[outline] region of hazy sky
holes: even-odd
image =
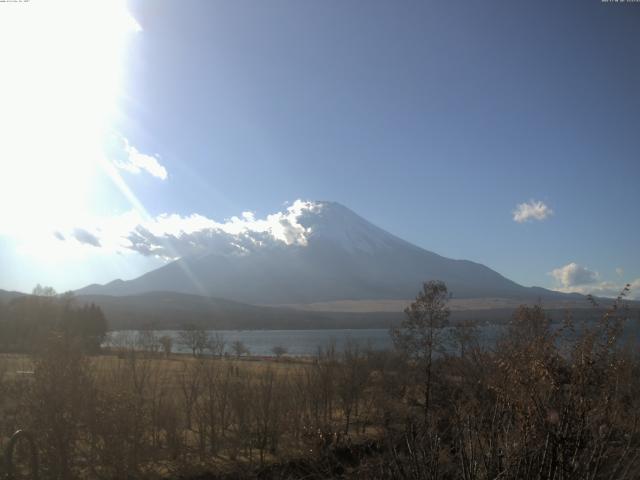
[[[640,3],[602,3],[598,0],[561,1],[237,1],[166,1],[104,2],[98,12],[80,2],[33,0],[24,4],[0,3],[0,53],[4,61],[0,98],[0,289],[30,290],[37,281],[63,290],[119,278],[132,278],[162,263],[123,246],[119,235],[164,213],[175,214],[175,229],[182,218],[194,214],[221,222],[249,210],[259,219],[298,199],[336,200],[381,227],[417,245],[446,256],[477,261],[522,284],[609,294],[625,282],[640,282]]]

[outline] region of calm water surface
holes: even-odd
[[[289,355],[300,356],[315,355],[320,347],[325,348],[334,343],[339,352],[347,342],[352,341],[363,347],[381,350],[392,348],[392,344],[388,329],[321,329],[319,330],[225,330],[209,331],[212,335],[216,333],[223,336],[226,346],[226,351],[231,351],[231,344],[235,341],[242,341],[249,350],[251,355],[264,356],[272,356],[272,349],[276,346],[286,347]],[[504,330],[505,326],[495,325],[484,325],[479,328],[479,340],[481,345],[488,346],[492,345]],[[629,342],[637,349],[640,345],[640,328],[636,322],[631,322],[626,326],[622,341]],[[180,344],[177,331],[164,330],[153,332],[158,337],[166,335],[173,338],[173,352],[192,353]],[[110,336],[125,336],[133,340],[139,334],[135,331],[113,331]],[[445,328],[442,333],[446,338],[449,328]],[[560,325],[555,325],[551,328],[556,328]]]
[[[271,356],[273,347],[281,346],[286,348],[289,355],[300,356],[312,355],[317,353],[319,347],[325,348],[334,343],[339,352],[348,341],[357,342],[358,345],[378,350],[391,349],[392,344],[388,329],[321,329],[319,330],[223,330],[209,331],[212,335],[216,333],[223,336],[227,351],[231,351],[231,344],[235,341],[242,341],[249,350],[251,355],[266,356]],[[178,331],[154,331],[156,336],[169,336],[173,338],[173,351],[181,353],[191,353],[189,349],[182,347],[179,342]],[[495,338],[502,327],[494,326],[483,326],[482,331],[482,341],[490,341]],[[124,335],[134,339],[138,332],[134,331],[116,331],[109,334],[113,336]],[[489,339],[483,339],[486,335]]]

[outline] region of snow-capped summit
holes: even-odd
[[[393,248],[399,239],[362,218],[346,207],[336,202],[320,201],[308,203],[308,207],[302,210],[296,221],[306,229],[306,243],[313,242],[329,242],[349,252],[363,252],[372,254],[381,249]]]

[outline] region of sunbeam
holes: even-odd
[[[29,239],[61,226],[81,221],[91,214],[92,192],[102,154],[103,135],[111,128],[112,114],[116,111],[123,72],[123,57],[128,37],[142,29],[128,12],[124,1],[92,2],[70,0],[66,1],[5,4],[0,19],[0,49],[3,61],[2,88],[0,92],[0,130],[3,134],[0,150],[2,173],[0,177],[0,232],[19,238]]]

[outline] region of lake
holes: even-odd
[[[230,352],[232,342],[241,341],[248,348],[251,355],[260,356],[273,356],[272,347],[279,346],[286,348],[289,355],[298,356],[316,355],[319,347],[324,348],[334,343],[339,352],[350,341],[356,342],[363,347],[381,350],[392,348],[392,343],[388,329],[320,329],[316,330],[223,330],[209,331],[212,335],[216,333],[223,336],[226,346],[226,351]],[[504,330],[506,326],[486,324],[479,327],[479,340],[481,345],[488,346],[492,345]],[[626,325],[623,337],[623,341],[640,345],[640,329],[637,322],[631,321]],[[156,337],[167,336],[173,338],[173,351],[180,353],[191,353],[191,351],[180,344],[177,331],[168,330],[154,331]],[[138,334],[136,331],[115,331],[109,333],[109,337],[123,336],[133,342]],[[445,328],[442,332],[446,337],[450,328]],[[560,324],[554,324],[551,328],[558,328]]]
[[[249,350],[251,355],[262,356],[273,356],[272,349],[276,346],[286,347],[289,355],[298,356],[306,356],[316,354],[319,347],[326,347],[334,343],[338,351],[342,350],[345,344],[350,341],[356,342],[363,347],[369,347],[376,350],[382,350],[391,348],[392,344],[388,329],[319,329],[317,330],[222,330],[210,331],[211,334],[218,334],[223,336],[226,343],[226,350],[230,351],[231,344],[235,341],[242,341]],[[177,331],[165,330],[153,332],[158,337],[167,335],[173,339],[173,351],[180,353],[191,353],[190,350],[180,345]],[[482,337],[483,343],[497,337],[498,333],[503,327],[491,325],[482,326]],[[132,341],[138,333],[133,331],[112,331],[109,336],[130,336]]]

